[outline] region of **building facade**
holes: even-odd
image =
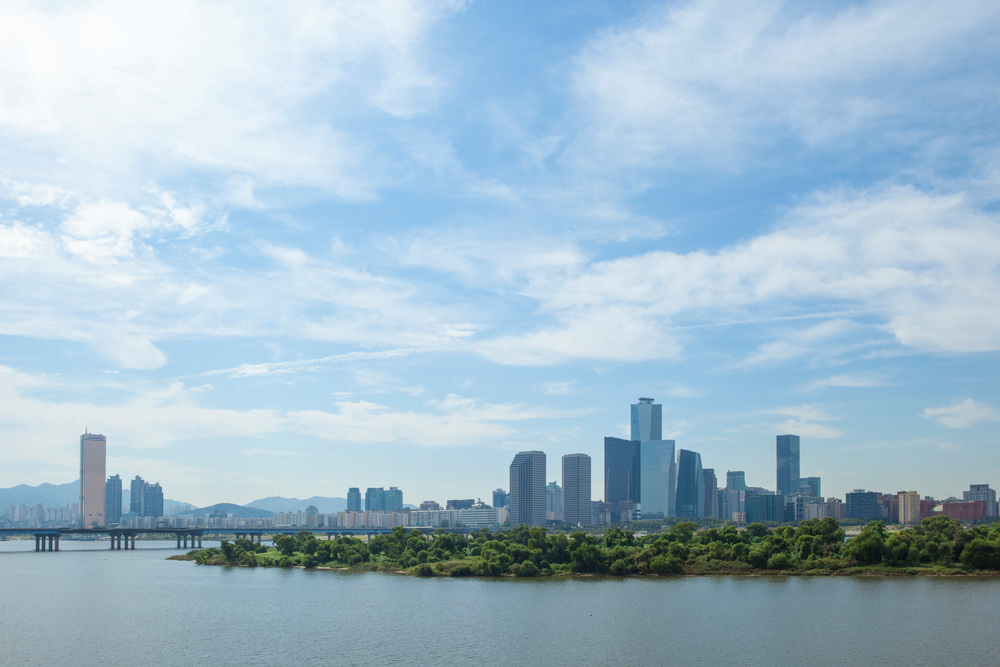
[[[991,489],[988,484],[972,484],[968,491],[963,492],[963,499],[965,502],[982,501],[986,503],[986,516],[998,516],[998,504],[995,490]]]
[[[871,521],[878,520],[883,518],[882,510],[879,500],[879,494],[876,492],[869,492],[862,489],[857,489],[846,494],[845,503],[845,514],[847,519],[855,519],[865,521]]]
[[[720,511],[718,493],[718,481],[713,469],[703,469],[704,505],[704,516],[708,518],[720,518]]]
[[[563,490],[555,480],[546,484],[546,521],[563,521]]]
[[[612,522],[620,521],[621,502],[630,502],[634,505],[641,505],[641,464],[640,441],[609,437],[605,437],[604,442],[605,465],[604,470],[605,501],[611,506]]]
[[[117,474],[107,479],[105,487],[105,519],[106,525],[114,525],[120,523],[123,510],[123,489],[121,477]]]
[[[683,449],[679,451],[676,502],[676,517],[686,519],[696,519],[704,517],[704,480],[700,453]]]
[[[509,468],[510,490],[510,521],[512,525],[525,524],[539,526],[545,526],[545,504],[546,454],[540,451],[527,451],[516,454]]]
[[[654,398],[638,398],[639,403],[631,405],[631,439],[643,442],[662,439],[662,404],[653,404]]]
[[[509,507],[509,493],[501,488],[497,488],[492,493],[492,503],[493,507]]]
[[[386,512],[398,512],[402,510],[403,506],[403,498],[402,491],[395,487],[391,487],[387,490],[382,487],[370,487],[366,489],[365,498],[365,511]]]
[[[675,504],[677,477],[677,468],[675,460],[675,440],[651,440],[640,443],[640,505],[643,517],[649,519],[667,518],[676,516]]]
[[[788,496],[799,493],[800,477],[800,439],[798,435],[780,435],[776,437],[776,481],[777,495]]]
[[[84,433],[80,439],[80,463],[79,526],[86,528],[106,525],[105,514],[106,460],[106,436],[99,434]]]
[[[905,525],[914,525],[920,522],[920,499],[919,494],[915,491],[901,491],[897,493],[897,498],[899,518],[899,523]]]
[[[359,487],[350,487],[347,493],[347,502],[346,511],[351,512],[357,512],[361,511],[361,495]]]
[[[591,456],[580,453],[563,455],[562,460],[563,503],[564,521],[572,525],[586,525],[590,523],[591,517]]]

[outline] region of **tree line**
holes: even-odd
[[[186,557],[200,564],[258,567],[324,567],[407,572],[421,576],[502,576],[531,577],[572,574],[647,575],[773,572],[824,574],[889,571],[911,573],[951,573],[1000,571],[1000,523],[965,528],[956,520],[937,515],[897,532],[889,532],[882,521],[869,522],[858,536],[848,539],[836,519],[806,520],[797,525],[771,528],[757,522],[741,528],[731,525],[701,529],[693,522],[679,522],[665,531],[638,537],[629,530],[611,526],[601,537],[582,532],[549,534],[544,528],[524,526],[494,532],[484,529],[466,536],[438,531],[429,535],[399,527],[365,541],[348,536],[322,541],[310,532],[277,536],[271,548],[242,539],[222,542],[220,547],[193,551]]]

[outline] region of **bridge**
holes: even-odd
[[[256,544],[261,544],[264,536],[296,535],[304,530],[320,537],[325,535],[327,540],[342,536],[363,537],[370,539],[373,535],[392,534],[392,528],[283,527],[266,529],[256,528],[221,528],[199,527],[175,528],[65,528],[0,528],[0,535],[33,535],[35,539],[35,552],[60,551],[60,538],[64,536],[109,536],[111,540],[110,550],[135,549],[137,536],[142,535],[168,534],[176,536],[176,549],[189,548],[201,548],[205,534],[247,539]],[[478,532],[479,528],[443,528],[414,526],[404,527],[405,531],[418,530],[426,536],[438,531],[468,535],[473,532]]]

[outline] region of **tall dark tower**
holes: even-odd
[[[800,438],[796,435],[779,435],[776,439],[776,489],[778,495],[787,496],[799,492],[800,480]]]
[[[605,467],[604,465],[605,500],[611,507],[612,521],[620,521],[620,502],[629,501],[635,504],[641,504],[641,464],[640,441],[609,437],[605,437],[604,441]]]

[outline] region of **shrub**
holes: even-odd
[[[787,555],[779,552],[770,557],[767,562],[767,568],[773,570],[784,570],[790,568],[790,561]]]

